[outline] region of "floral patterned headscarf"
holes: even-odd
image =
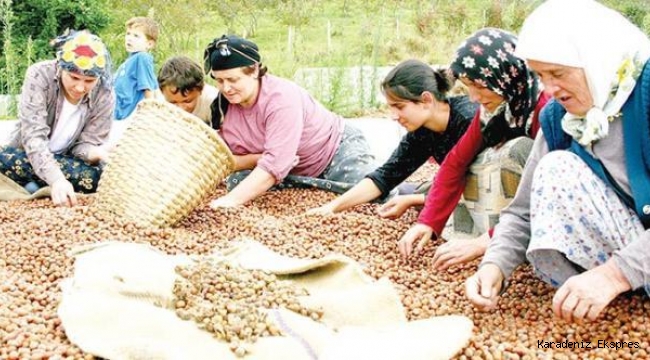
[[[56,48],[57,63],[60,69],[86,76],[96,77],[101,79],[101,84],[106,87],[110,87],[112,81],[111,68],[112,64],[109,51],[99,37],[85,30],[81,31],[73,31],[67,32],[53,40],[50,44]]]
[[[516,36],[508,32],[494,28],[485,28],[478,31],[463,41],[456,51],[455,57],[450,66],[451,70],[457,78],[465,78],[474,83],[482,86],[503,97],[505,101],[496,111],[489,113],[484,107],[480,108],[483,138],[487,146],[493,146],[516,137],[526,135],[532,122],[532,118],[538,99],[541,87],[536,76],[529,70],[524,61],[514,55],[517,44]]]
[[[562,120],[562,129],[583,146],[588,147],[594,142],[607,136],[609,127],[609,122],[616,118],[632,91],[644,65],[650,57],[650,40],[641,30],[620,14],[593,0],[548,0],[537,8],[525,21],[520,34],[520,43],[515,53],[522,58],[583,69],[595,105],[584,115],[567,113]]]

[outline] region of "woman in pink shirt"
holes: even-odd
[[[234,35],[225,35],[214,40],[205,51],[205,67],[216,81],[220,94],[213,105],[213,127],[219,129],[222,137],[235,156],[235,173],[227,179],[228,194],[211,202],[212,207],[226,207],[242,205],[272,188],[297,187],[313,187],[340,193],[345,192],[375,168],[374,157],[366,140],[360,130],[345,125],[343,118],[327,110],[304,89],[291,81],[268,74],[266,66],[262,64],[257,45],[250,41]]]

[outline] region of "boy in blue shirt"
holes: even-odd
[[[158,24],[152,19],[147,17],[134,17],[126,22],[125,46],[129,56],[116,72],[114,86],[116,96],[115,119],[122,120],[128,117],[142,99],[154,98],[158,85],[154,70],[153,56],[149,52],[155,45],[159,32]]]

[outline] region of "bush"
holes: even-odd
[[[19,75],[19,82],[21,82],[26,69],[32,62],[54,57],[53,49],[49,45],[49,41],[67,29],[88,29],[96,34],[110,22],[105,0],[81,0],[77,1],[61,0],[22,0],[18,1],[2,0],[0,4],[2,17],[6,19],[8,14],[12,14],[8,23],[4,21],[0,24],[0,37],[4,40],[0,45],[0,54],[6,55],[5,48],[10,47],[9,52],[13,60],[11,65],[6,63],[6,56],[0,57],[0,67],[5,73],[6,79],[12,76],[7,73],[7,64],[12,71]],[[0,93],[7,93],[11,91],[5,82],[0,84]]]

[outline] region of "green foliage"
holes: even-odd
[[[224,23],[226,28],[226,33],[237,33],[245,37],[254,37],[257,31],[259,19],[263,14],[265,8],[274,7],[278,0],[259,0],[249,1],[227,0],[208,2],[207,10],[216,13]]]
[[[0,22],[4,28],[2,45],[4,50],[3,53],[3,59],[4,65],[1,70],[2,78],[4,81],[0,83],[0,87],[5,89],[4,93],[11,95],[18,95],[20,87],[20,77],[17,70],[16,52],[12,40],[13,28],[15,19],[12,7],[12,0],[0,0]],[[16,114],[16,106],[15,102],[10,102],[8,112],[11,116]]]
[[[34,54],[38,60],[51,57],[52,52],[49,46],[49,41],[67,29],[87,29],[96,33],[105,27],[109,21],[108,13],[105,8],[104,0],[81,0],[77,1],[59,0],[28,0],[24,1],[15,1],[12,6],[13,12],[17,15],[14,27],[13,38],[19,48],[26,43],[29,37],[34,38]]]
[[[210,40],[196,35],[201,32],[203,25],[210,22],[203,19],[213,19],[205,14],[209,2],[202,0],[171,0],[167,1],[149,0],[106,0],[112,10],[111,14],[112,22],[100,35],[110,50],[113,57],[115,70],[127,58],[124,42],[125,30],[125,23],[131,18],[137,16],[147,16],[152,18],[158,23],[160,32],[156,45],[152,52],[157,66],[169,57],[180,54],[187,55],[198,60],[202,57],[202,50]]]
[[[110,49],[116,69],[127,57],[124,47],[124,23],[133,16],[152,16],[160,25],[161,33],[153,53],[157,69],[169,56],[184,54],[202,63],[203,48],[214,38],[226,33],[239,34],[256,42],[271,73],[293,79],[298,70],[310,68],[324,68],[322,80],[314,81],[316,88],[305,87],[331,109],[345,115],[358,113],[358,107],[377,106],[376,93],[350,89],[351,84],[368,84],[376,87],[380,79],[380,68],[393,65],[408,58],[417,58],[432,64],[445,64],[450,60],[457,45],[473,31],[486,26],[499,27],[517,33],[526,16],[544,0],[341,0],[328,1],[306,0],[82,0],[13,0],[12,9],[16,19],[8,37],[4,33],[5,25],[1,23],[0,92],[7,92],[6,57],[14,58],[10,71],[22,74],[29,62],[54,56],[46,43],[66,28],[87,28],[99,34]],[[618,10],[649,34],[650,28],[650,3],[646,0],[602,0],[605,4]],[[364,66],[357,72],[344,70],[354,66]],[[29,51],[27,44],[30,35],[34,40]],[[12,54],[3,51],[9,42]]]
[[[10,93],[16,90],[12,89],[13,74],[18,74],[18,83],[22,83],[22,78],[27,66],[35,61],[52,58],[54,54],[48,42],[67,29],[88,29],[93,32],[98,32],[109,23],[109,15],[106,7],[105,0],[81,0],[77,1],[59,0],[21,0],[17,1],[1,0],[2,15],[3,19],[0,30],[3,41],[0,45],[0,52],[4,55],[0,59],[0,68],[5,69],[3,76],[7,80],[0,83],[0,93]],[[3,21],[12,14],[11,22]],[[6,73],[8,68],[10,73]]]
[[[308,24],[313,17],[313,15],[320,12],[318,6],[319,2],[314,0],[279,0],[273,13],[274,13],[280,23],[284,25],[299,28]]]

